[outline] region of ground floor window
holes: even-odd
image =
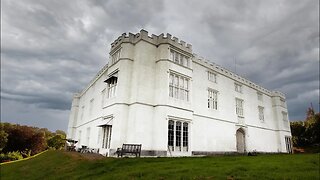
[[[109,149],[110,147],[111,138],[112,126],[110,125],[105,125],[107,126],[102,126],[103,136],[102,144],[102,148],[106,148]]]
[[[189,127],[188,129],[189,124],[186,122],[181,121],[169,120],[168,125],[168,147],[170,151],[188,151],[189,138],[188,140]]]
[[[286,151],[289,153],[293,153],[292,148],[292,142],[291,137],[287,136],[285,137]]]

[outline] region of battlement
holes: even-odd
[[[285,99],[285,96],[282,92],[278,91],[272,91],[272,96],[277,96],[283,99]]]
[[[270,96],[278,96],[284,99],[285,97],[286,96],[282,93],[278,91],[271,91],[266,89],[259,85],[258,85],[247,79],[242,77],[235,73],[208,60],[202,57],[197,55],[198,54],[193,54],[193,62],[194,62],[206,67],[211,70],[217,73],[218,74],[220,74],[230,78],[231,79],[235,80],[234,81],[252,88],[257,90],[258,91]]]
[[[141,40],[147,41],[148,42],[157,46],[161,44],[169,44],[173,46],[177,47],[187,52],[192,54],[192,45],[188,44],[184,41],[180,40],[176,37],[172,37],[172,35],[168,33],[167,32],[166,37],[163,33],[159,35],[154,35],[153,33],[150,37],[147,30],[141,29],[140,32],[135,34],[129,33],[128,34],[124,33],[120,36],[112,43],[111,44],[111,53],[122,43],[130,43],[135,44]]]

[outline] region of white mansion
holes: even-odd
[[[169,34],[165,36],[162,34],[149,36],[147,31],[142,30],[138,34],[123,34],[111,44],[109,63],[105,65],[83,91],[73,96],[71,111],[68,128],[68,138],[78,140],[77,146],[85,145],[91,148],[99,148],[99,153],[109,156],[114,156],[114,152],[125,143],[132,144],[142,144],[142,156],[180,156],[201,155],[225,153],[240,153],[253,151],[271,153],[291,153],[291,133],[289,125],[287,108],[284,95],[276,91],[270,91],[232,72],[205,60],[192,53],[192,46]]]

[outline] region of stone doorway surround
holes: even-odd
[[[237,152],[240,153],[244,153],[246,152],[246,148],[245,131],[241,128],[239,128],[236,132],[236,144]]]

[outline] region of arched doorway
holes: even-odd
[[[246,151],[245,146],[245,134],[244,130],[240,128],[240,129],[237,130],[236,134],[237,152],[240,153],[244,153]]]

